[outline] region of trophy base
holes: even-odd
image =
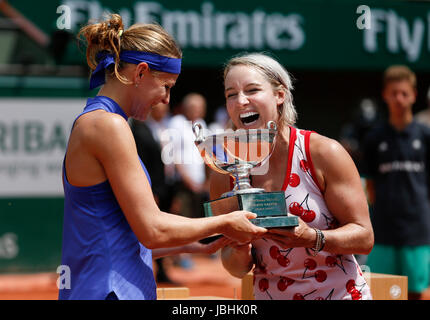
[[[265,217],[252,219],[250,220],[254,225],[265,228],[269,229],[270,228],[289,228],[298,226],[298,217],[294,216],[275,216],[271,217]]]
[[[204,203],[205,215],[208,216],[213,216],[230,213],[231,212],[241,210],[249,211],[257,214],[257,218],[249,220],[254,224],[259,226],[271,228],[280,227],[291,227],[298,226],[298,220],[296,216],[288,216],[286,206],[284,192],[280,191],[280,192],[245,193],[241,194],[235,194],[234,196],[218,199]]]

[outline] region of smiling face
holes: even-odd
[[[261,128],[265,128],[268,121],[272,120],[278,123],[279,117],[278,106],[284,102],[285,96],[285,91],[281,90],[274,90],[271,84],[263,75],[260,71],[253,67],[244,65],[236,65],[229,70],[225,77],[225,93],[227,110],[232,121],[237,128],[252,129]]]

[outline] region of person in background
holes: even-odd
[[[203,202],[208,200],[208,187],[206,175],[206,167],[194,143],[195,137],[192,127],[193,123],[198,122],[206,129],[206,124],[205,119],[207,105],[204,96],[198,93],[193,92],[184,96],[181,103],[181,112],[173,116],[168,123],[170,133],[173,159],[175,171],[174,192],[173,207],[172,205],[173,212],[186,217],[191,217],[198,218],[204,216],[203,206]],[[194,265],[191,255],[181,254],[175,262],[186,269],[191,269]]]
[[[198,240],[219,233],[225,236],[209,245],[212,249],[220,248],[230,241],[247,242],[263,235],[268,230],[254,226],[249,220],[257,216],[251,212],[239,211],[216,217],[192,219],[164,212],[159,209],[152,193],[150,176],[138,155],[135,141],[128,122],[129,117],[144,121],[153,107],[159,103],[169,104],[170,92],[180,74],[182,53],[173,38],[158,24],[136,24],[125,30],[120,14],[112,14],[104,21],[84,26],[77,35],[87,43],[86,58],[91,71],[90,90],[102,86],[94,98],[89,98],[83,112],[79,114],[73,124],[63,163],[64,211],[62,250],[62,264],[70,267],[72,287],[59,289],[59,299],[138,299],[149,300],[156,299],[156,288],[151,259],[167,254],[183,252],[207,251],[207,247],[199,245]]]
[[[202,203],[208,200],[208,184],[206,174],[206,167],[194,143],[195,137],[192,127],[193,123],[199,122],[204,128],[208,128],[204,119],[206,112],[206,100],[200,93],[189,93],[182,99],[182,113],[172,117],[169,123],[169,128],[172,133],[177,133],[173,137],[173,150],[174,160],[177,176],[177,189],[176,196],[180,199],[181,205],[180,214],[187,217],[200,217],[204,216],[203,206]]]
[[[209,124],[209,131],[213,134],[217,134],[218,132],[222,132],[229,128],[230,123],[228,114],[224,105],[217,107],[215,114],[213,122]]]
[[[370,130],[378,123],[382,120],[378,107],[374,99],[369,98],[365,98],[360,101],[357,109],[353,112],[353,119],[342,127],[339,139],[339,141],[351,156],[360,173],[361,171],[363,152],[363,141],[369,130]]]
[[[430,251],[430,205],[428,196],[429,192],[430,136],[430,129],[414,120],[412,110],[417,95],[415,74],[407,66],[395,65],[386,69],[383,76],[382,97],[388,108],[389,115],[388,120],[367,133],[364,143],[364,159],[363,174],[366,178],[367,190],[370,203],[373,207],[371,219],[375,232],[375,247],[368,257],[367,264],[372,272],[401,275],[408,276],[408,283],[409,299],[420,299],[423,291],[428,287],[430,271],[429,267]]]

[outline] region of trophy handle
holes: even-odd
[[[192,127],[194,135],[196,136],[196,138],[195,142],[202,142],[204,141],[203,134],[203,128],[201,124],[197,122],[195,123],[194,123]]]

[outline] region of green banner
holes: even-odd
[[[207,1],[140,1],[124,0],[120,2],[111,0],[48,0],[41,2],[37,11],[30,0],[9,1],[13,6],[49,35],[59,30],[65,30],[74,34],[89,20],[98,20],[107,12],[121,13],[126,26],[136,23],[157,22],[173,34],[183,49],[185,66],[218,66],[224,63],[229,57],[242,51],[270,51],[290,68],[313,69],[338,69],[367,70],[384,69],[388,64],[401,63],[408,64],[416,70],[430,70],[430,6],[429,2],[409,1],[377,1],[313,0],[290,1],[286,2],[272,1]],[[84,63],[83,54],[77,52],[75,45],[70,45],[65,59],[66,63],[75,64]]]
[[[55,272],[61,263],[62,226],[63,218],[64,199],[62,197],[50,198],[15,198],[0,198],[0,273],[13,273],[43,271],[48,271]]]

